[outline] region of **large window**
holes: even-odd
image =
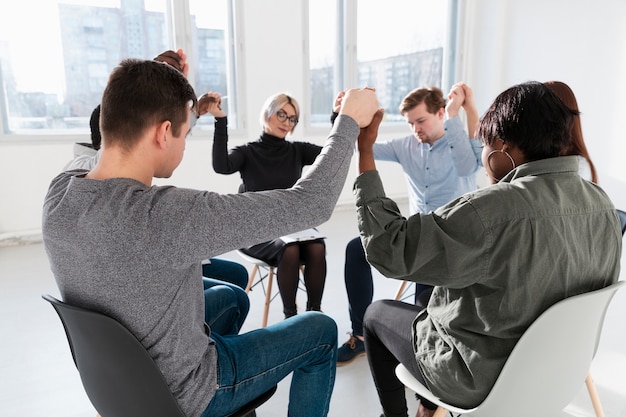
[[[318,122],[327,123],[330,104],[337,92],[345,88],[359,86],[375,86],[381,105],[385,110],[385,122],[404,122],[397,108],[403,97],[415,88],[434,85],[442,88],[444,68],[444,44],[446,36],[448,17],[448,0],[393,0],[382,3],[378,0],[309,0],[310,22],[310,93],[313,125]],[[333,43],[333,39],[338,40],[338,46]]]
[[[153,58],[175,44],[184,48],[194,63],[194,72],[190,78],[198,94],[210,90],[229,96],[234,84],[228,77],[233,66],[226,61],[231,55],[227,50],[230,17],[227,0],[212,0],[210,15],[202,6],[202,1],[189,1],[191,14],[179,6],[188,3],[169,0],[21,0],[6,8],[0,16],[0,104],[2,135],[25,134],[84,133],[88,128],[88,117],[99,102],[110,71],[123,59],[128,57]],[[190,25],[177,25],[173,22],[190,22]]]
[[[234,22],[232,2],[228,0],[209,1],[205,0],[189,0],[190,15],[193,20],[190,26],[193,30],[192,36],[193,44],[194,65],[195,69],[193,76],[195,88],[198,96],[209,91],[219,92],[222,96],[222,103],[229,117],[229,128],[236,127],[238,118],[237,103],[236,77],[234,53],[235,46],[233,30]],[[213,126],[212,118],[205,117],[200,119],[199,126]]]

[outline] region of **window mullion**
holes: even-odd
[[[356,87],[363,87],[358,85],[358,72],[357,39],[357,0],[343,0],[343,9],[341,13],[343,32],[342,36],[344,41],[343,56],[337,58],[337,62],[341,62],[343,66],[343,84],[342,89]]]
[[[188,54],[187,59],[189,63],[190,67],[194,68],[197,64],[194,56],[190,53],[192,50],[192,35],[193,22],[192,22],[188,0],[166,0],[168,13],[168,35],[170,40],[173,44],[174,49],[182,48]],[[194,74],[191,70],[187,76],[191,84],[194,85]]]

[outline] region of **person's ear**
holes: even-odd
[[[154,134],[154,140],[156,145],[160,148],[167,148],[167,142],[170,138],[169,136],[171,133],[171,122],[168,120],[166,120],[157,125]]]

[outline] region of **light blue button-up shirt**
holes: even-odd
[[[409,196],[409,206],[410,214],[421,213],[427,213],[466,193],[477,189],[476,173],[482,166],[481,158],[482,144],[478,139],[469,139],[458,116],[444,122],[445,135],[432,145],[418,141],[413,135],[386,141],[374,143],[374,156],[376,160],[397,162],[401,165],[406,178]]]

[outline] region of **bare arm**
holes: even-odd
[[[471,88],[465,84],[463,84],[463,88],[465,92],[465,100],[462,105],[462,106],[466,113],[468,129],[468,133],[469,139],[475,138],[475,135],[478,124],[479,119],[478,112],[475,105],[474,99],[473,92]]]
[[[375,142],[378,134],[378,129],[384,114],[384,110],[380,109],[375,113],[370,125],[365,128],[361,128],[357,141],[358,154],[358,166],[359,174],[368,171],[376,170],[373,148]]]

